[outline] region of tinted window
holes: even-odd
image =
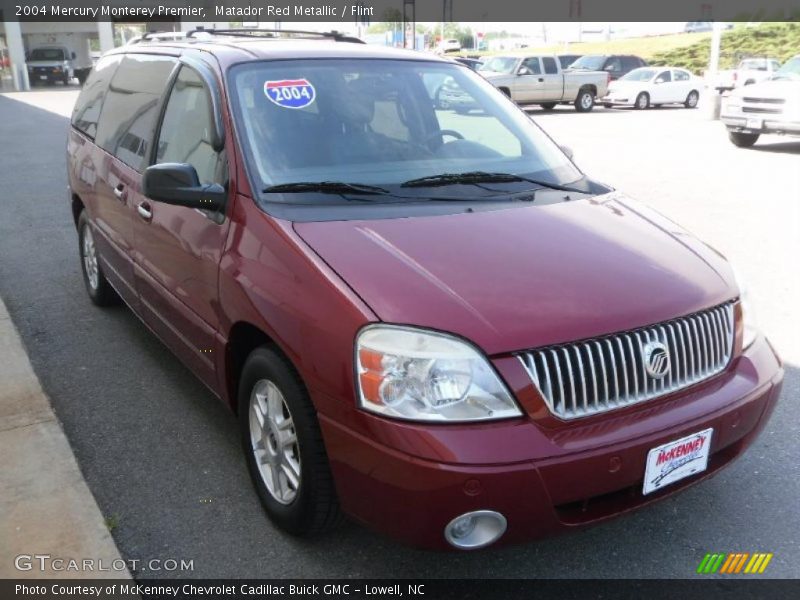
[[[558,72],[556,65],[555,59],[551,57],[543,57],[542,60],[545,74],[557,74]]]
[[[622,67],[620,58],[616,57],[610,57],[606,62],[603,68],[606,71],[614,72],[618,72],[622,71]]]
[[[212,146],[212,110],[206,86],[194,70],[183,66],[170,94],[159,135],[156,162],[187,163],[195,167],[201,183],[224,183],[219,173],[219,156]]]
[[[521,66],[526,67],[530,70],[532,74],[536,75],[541,74],[541,69],[539,59],[537,56],[532,58],[528,58],[523,61]]]
[[[635,57],[629,56],[625,56],[621,58],[622,70],[626,71],[626,72],[637,68],[641,66],[641,62]]]
[[[94,140],[96,134],[97,125],[106,92],[115,70],[121,59],[120,55],[101,58],[95,66],[84,85],[74,107],[72,115],[72,125]]]
[[[168,78],[175,64],[175,59],[169,57],[141,55],[126,55],[114,74],[107,92],[95,140],[98,145],[124,162],[137,170],[141,168],[149,147],[158,114],[159,103],[165,89]]]

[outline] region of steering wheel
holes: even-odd
[[[431,142],[435,141],[435,140],[444,136],[450,136],[460,140],[464,140],[464,136],[458,132],[454,130],[448,129],[442,129],[429,135],[424,141],[424,145],[429,146]]]

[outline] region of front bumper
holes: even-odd
[[[359,414],[360,424],[352,428],[324,414],[319,417],[341,505],[348,514],[372,528],[413,545],[449,550],[442,531],[454,517],[474,510],[495,510],[507,518],[508,530],[498,543],[513,543],[533,539],[612,517],[666,497],[714,474],[744,452],[766,423],[779,396],[783,377],[783,366],[763,336],[733,362],[722,375],[669,397],[656,399],[638,406],[550,429],[531,419],[519,419],[479,426],[435,426],[394,422]],[[714,428],[708,470],[643,497],[642,484],[647,453],[651,448],[708,428]]]
[[[737,115],[729,115],[723,114],[720,119],[730,131],[746,133],[755,133],[759,134],[774,133],[782,133],[794,135],[800,135],[800,121],[793,121],[784,119],[779,116],[772,116],[768,114],[754,114],[748,117]]]
[[[633,100],[629,98],[624,97],[612,96],[606,96],[598,100],[599,103],[605,105],[609,104],[611,105],[628,106],[633,104]]]

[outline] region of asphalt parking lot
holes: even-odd
[[[554,577],[585,578],[692,577],[705,552],[774,552],[769,577],[800,577],[800,512],[795,509],[800,492],[800,469],[797,462],[800,385],[800,282],[796,262],[800,252],[800,139],[765,136],[753,150],[730,146],[721,123],[707,120],[704,111],[664,108],[645,111],[599,109],[580,115],[567,106],[548,114],[532,108],[531,116],[559,142],[573,148],[576,163],[590,174],[647,203],[700,236],[732,260],[751,289],[761,324],[787,362],[783,399],[761,437],[744,457],[710,480],[664,502],[591,529],[524,545],[470,554],[425,552],[408,548],[349,523],[318,541],[300,541],[277,531],[265,517],[250,484],[240,451],[235,419],[125,308],[98,310],[88,302],[80,277],[76,238],[65,191],[64,149],[69,110],[78,92],[58,89],[0,97],[1,176],[3,217],[0,221],[0,292],[74,450],[80,466],[125,558],[193,559],[194,571],[138,573],[148,577]]]

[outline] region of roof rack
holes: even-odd
[[[186,33],[178,31],[161,31],[151,30],[136,38],[134,38],[128,43],[137,43],[154,41],[165,40],[172,40],[186,37]]]
[[[192,38],[196,34],[201,33],[206,34],[248,38],[287,38],[295,37],[299,38],[328,39],[338,42],[355,43],[364,44],[364,40],[335,31],[323,32],[303,30],[267,29],[208,29],[199,25],[196,29],[186,32],[186,38]]]

